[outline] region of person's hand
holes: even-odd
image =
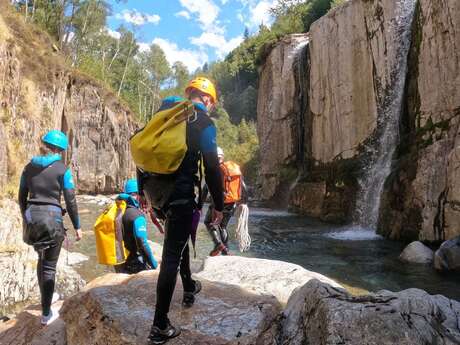
[[[76,229],[75,231],[76,241],[80,241],[82,238],[83,234],[81,229]]]
[[[223,218],[223,214],[222,211],[218,211],[215,209],[213,209],[212,220],[211,225],[216,226],[220,225],[221,222]]]

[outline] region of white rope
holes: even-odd
[[[246,251],[250,248],[251,242],[251,238],[249,234],[248,226],[249,210],[248,206],[245,204],[241,204],[238,208],[237,212],[238,224],[236,230],[236,237],[238,241],[239,245],[240,252]]]

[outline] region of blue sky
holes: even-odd
[[[181,61],[192,71],[206,62],[214,61],[222,58],[242,41],[245,26],[252,32],[256,32],[260,23],[270,24],[271,20],[269,10],[274,4],[276,0],[129,0],[118,2],[110,0],[112,7],[112,14],[108,19],[108,28],[110,33],[116,37],[116,28],[122,25],[135,30],[141,49],[147,49],[151,43],[156,43],[162,47],[170,64],[176,61]]]

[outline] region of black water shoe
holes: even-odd
[[[148,337],[148,345],[157,345],[166,343],[169,339],[175,338],[181,334],[181,330],[180,329],[173,326],[168,319],[167,325],[165,329],[161,329],[158,327],[153,325],[151,329],[150,333]]]
[[[188,292],[184,291],[182,306],[185,308],[189,308],[193,306],[195,299],[195,295],[199,293],[201,291],[202,287],[201,281],[195,280],[195,287],[194,291],[190,292]]]

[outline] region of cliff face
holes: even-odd
[[[451,238],[460,234],[460,193],[458,134],[460,116],[460,2],[452,0],[434,2],[427,0],[397,2],[352,0],[330,12],[311,26],[307,53],[296,51],[297,44],[278,43],[269,56],[260,76],[258,117],[261,151],[265,154],[261,171],[261,197],[266,200],[278,200],[283,191],[289,195],[289,207],[324,220],[342,222],[351,221],[356,210],[356,201],[364,192],[377,194],[374,190],[362,185],[373,163],[371,155],[386,149],[380,140],[386,120],[385,115],[392,106],[389,101],[398,72],[406,81],[405,89],[397,90],[396,96],[404,94],[403,106],[396,105],[394,111],[399,117],[401,132],[395,127],[392,134],[399,141],[391,173],[385,185],[377,215],[379,221],[378,232],[394,239],[438,241]],[[401,54],[398,24],[401,20],[401,12],[415,4],[417,8],[411,36],[407,73],[397,61]],[[303,60],[307,67],[298,69],[299,60]],[[388,151],[390,161],[393,151]]]
[[[397,15],[394,4],[386,1],[351,1],[331,12],[313,24],[309,36],[309,43],[306,54],[296,49],[297,44],[287,44],[283,41],[275,46],[261,72],[259,89],[258,118],[260,138],[261,150],[265,155],[262,161],[261,184],[262,198],[266,200],[273,199],[278,189],[283,189],[285,176],[297,181],[289,193],[290,206],[298,211],[330,221],[343,222],[350,220],[355,202],[361,163],[365,147],[371,144],[377,130],[377,120],[379,109],[383,107],[386,87],[390,85],[393,69],[386,61],[391,60],[396,53],[392,45],[392,31],[389,27]],[[307,64],[307,68],[298,68],[300,59]],[[272,147],[276,141],[279,149]]]
[[[129,157],[128,140],[135,127],[132,115],[128,109],[119,102],[115,96],[89,78],[66,67],[60,55],[53,51],[53,44],[44,33],[24,24],[21,18],[12,13],[6,4],[1,4],[0,9],[0,133],[3,139],[0,143],[0,192],[12,194],[17,187],[18,177],[24,164],[38,151],[41,136],[49,129],[61,129],[69,136],[70,147],[66,155],[66,160],[73,170],[79,191],[84,192],[116,192],[122,185],[123,180],[132,174],[134,168]]]
[[[298,88],[298,77],[297,73],[299,61],[308,44],[308,36],[300,34],[287,36],[275,46],[268,57],[263,67],[260,75],[257,111],[258,112],[257,127],[261,148],[263,156],[260,175],[262,179],[261,198],[270,200],[280,189],[280,184],[288,182],[287,174],[290,166],[296,168],[297,156],[297,144],[302,145],[299,130],[302,131],[301,118],[297,115],[301,112],[299,100],[301,94]]]
[[[390,238],[396,239],[438,241],[452,238],[460,234],[460,177],[459,173],[460,161],[460,139],[459,135],[460,113],[460,2],[453,0],[435,1],[419,0],[413,35],[411,55],[409,61],[410,68],[408,78],[406,110],[403,119],[404,129],[399,151],[398,163],[395,170],[387,182],[384,194],[379,232]]]

